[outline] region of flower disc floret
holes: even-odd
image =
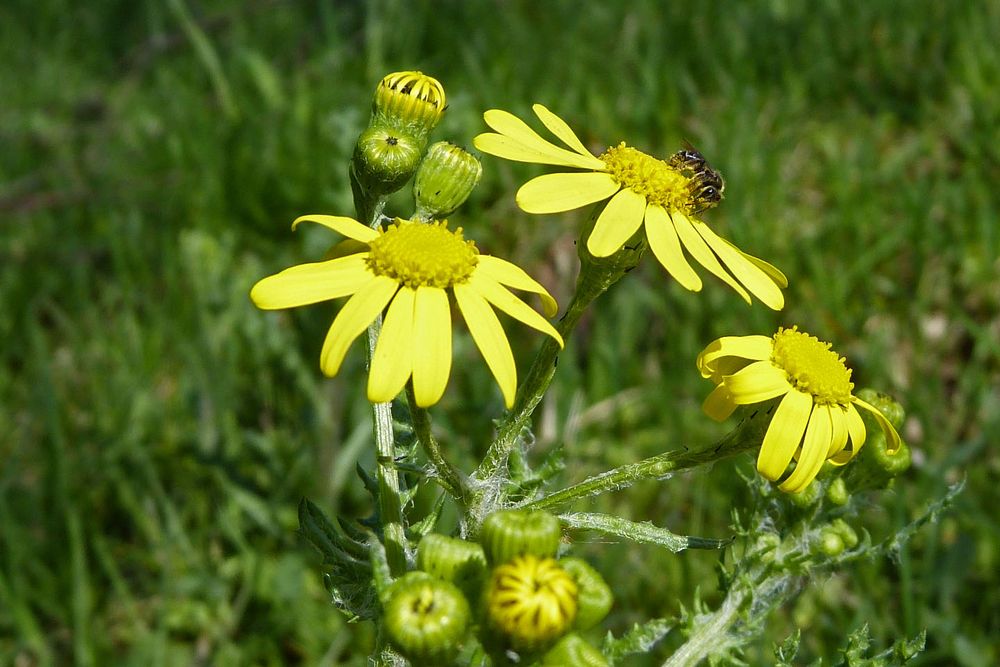
[[[851,394],[854,385],[851,381],[851,370],[846,367],[845,360],[830,349],[831,345],[792,327],[788,329],[781,328],[775,335],[771,360],[776,366],[783,368],[787,373],[789,382],[797,389],[812,395],[816,403],[845,405],[851,401]]]
[[[620,185],[644,197],[647,203],[663,207],[668,210],[686,211],[690,208],[689,179],[665,162],[640,151],[621,142],[618,146],[609,147],[599,158],[606,164],[607,173]]]
[[[447,229],[447,221],[424,224],[399,220],[370,243],[370,252],[366,261],[372,272],[376,275],[389,277],[401,284],[414,289],[422,286],[443,289],[467,282],[478,264],[479,253],[474,242],[463,239],[462,227],[452,231]]]

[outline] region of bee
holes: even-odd
[[[688,144],[685,149],[676,152],[668,159],[668,164],[689,178],[689,195],[693,212],[700,212],[718,205],[723,198],[725,184],[721,174],[710,165],[701,153]]]

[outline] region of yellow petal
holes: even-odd
[[[830,458],[841,452],[846,446],[848,438],[848,424],[847,411],[845,407],[838,405],[831,407],[832,431],[830,446],[826,458]]]
[[[730,375],[747,365],[747,361],[761,361],[769,359],[773,348],[773,339],[767,336],[755,335],[747,336],[730,336],[719,338],[708,345],[699,355],[697,359],[697,364],[702,376],[706,378]]]
[[[894,427],[882,413],[877,408],[866,402],[854,396],[854,404],[865,409],[870,412],[879,424],[885,434],[886,440],[886,450],[888,454],[895,454],[901,445],[901,439]]]
[[[757,465],[758,472],[767,479],[774,481],[782,475],[799,446],[806,428],[813,406],[812,396],[804,393],[794,390],[788,392],[779,405],[769,425],[758,456]]]
[[[851,445],[849,449],[844,449],[829,459],[832,464],[840,466],[849,462],[862,449],[867,437],[866,427],[857,410],[853,404],[848,404],[845,415],[847,428]]]
[[[439,400],[445,389],[449,378],[452,360],[452,337],[450,304],[445,290],[420,285],[417,289],[414,311],[414,321],[413,344],[414,349],[413,370],[413,385],[417,406],[426,407],[434,404]]]
[[[415,289],[404,286],[399,289],[388,308],[376,345],[370,368],[367,389],[368,400],[374,403],[381,403],[393,400],[404,387],[412,372],[413,362],[413,328]]]
[[[722,421],[726,419],[730,416],[737,406],[732,400],[732,396],[725,385],[718,385],[708,396],[702,404],[702,409],[707,416],[717,421]]]
[[[516,161],[563,166],[594,170],[602,170],[606,167],[601,160],[592,156],[585,156],[557,146],[544,139],[519,119],[508,112],[497,110],[490,110],[483,115],[488,124],[499,133],[483,133],[473,139],[474,146],[483,152]]]
[[[594,157],[592,153],[586,148],[568,124],[555,114],[541,104],[535,103],[532,108],[545,127],[572,149],[582,155]]]
[[[822,466],[829,448],[832,435],[832,425],[829,405],[816,405],[810,418],[796,468],[786,480],[779,485],[780,490],[790,493],[797,493],[805,489],[813,480]]]
[[[368,283],[360,288],[347,302],[337,315],[327,334],[321,353],[320,366],[325,375],[332,377],[337,373],[349,346],[375,319],[392,298],[399,286],[395,281],[385,276],[372,277]]]
[[[739,294],[747,303],[751,303],[751,298],[744,288],[740,285],[725,271],[712,251],[699,234],[695,231],[692,221],[682,213],[673,210],[670,215],[682,244],[694,258],[700,264],[725,282]]]
[[[705,223],[691,218],[692,225],[715,253],[732,273],[752,294],[756,296],[766,305],[774,310],[780,310],[784,304],[784,300],[781,290],[771,277],[756,265],[747,259],[744,254],[716,234]]]
[[[734,402],[740,405],[753,404],[774,398],[788,392],[795,391],[788,381],[786,372],[776,367],[769,361],[757,361],[731,375],[725,377],[724,383],[733,396]]]
[[[523,185],[516,194],[516,200],[519,207],[528,213],[539,214],[553,213],[571,210],[606,199],[617,192],[621,187],[605,172],[573,172],[547,174],[534,178]]]
[[[552,337],[563,347],[563,339],[551,324],[538,313],[491,278],[476,271],[470,278],[467,285],[494,306],[511,316],[527,325]]]
[[[507,408],[512,408],[516,389],[516,369],[513,356],[506,336],[500,323],[492,309],[485,299],[465,283],[453,287],[456,300],[476,344],[500,387]]]
[[[378,232],[351,218],[347,217],[313,214],[298,217],[292,224],[293,231],[301,222],[313,222],[319,224],[348,237],[364,243],[368,243],[378,236]]]
[[[646,207],[646,198],[627,188],[619,191],[608,203],[598,218],[587,242],[587,250],[595,257],[606,257],[618,251],[639,228],[643,221]]]
[[[645,214],[645,232],[649,245],[660,264],[685,288],[692,291],[700,291],[702,287],[702,281],[690,266],[683,254],[678,237],[666,211],[660,206],[649,204]]]
[[[265,310],[295,307],[319,302],[352,294],[372,279],[373,275],[367,268],[365,262],[366,252],[329,261],[299,265],[284,270],[277,274],[264,278],[254,285],[249,295],[257,307]]]
[[[554,317],[558,311],[558,305],[555,300],[543,286],[532,278],[521,268],[507,261],[497,257],[486,255],[479,255],[476,270],[502,284],[513,288],[538,294],[542,302],[544,314],[548,317]]]
[[[780,288],[788,288],[788,281],[786,276],[775,266],[763,260],[742,251],[726,239],[719,237],[723,242],[727,244],[760,269],[772,279]]]

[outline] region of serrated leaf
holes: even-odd
[[[667,635],[674,626],[673,620],[659,618],[647,621],[642,624],[636,624],[620,638],[615,638],[609,631],[602,645],[601,650],[611,665],[630,655],[647,652]]]
[[[638,543],[662,546],[675,553],[691,548],[708,549],[720,549],[731,543],[732,539],[714,539],[677,535],[664,528],[658,527],[649,522],[634,522],[610,515],[591,513],[567,513],[559,516],[566,526],[571,528],[593,530],[604,534],[617,536]]]
[[[354,566],[365,566],[368,557],[367,548],[362,545],[356,543],[339,533],[320,508],[307,499],[303,498],[299,505],[298,512],[300,534],[319,551],[323,558],[325,564],[332,564],[341,563]]]

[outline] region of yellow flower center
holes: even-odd
[[[798,389],[811,394],[817,403],[826,404],[845,404],[851,402],[851,394],[854,385],[851,381],[851,370],[845,366],[844,359],[831,350],[831,344],[793,328],[789,329],[781,328],[775,335],[771,357],[771,361],[786,372],[790,383]]]
[[[368,267],[377,275],[387,276],[408,287],[415,288],[422,286],[445,288],[466,282],[477,265],[479,253],[473,241],[464,240],[461,227],[453,231],[447,230],[447,221],[425,224],[398,220],[370,243],[370,251],[367,261]]]
[[[515,646],[521,648],[535,647],[557,638],[567,631],[575,618],[577,610],[577,586],[573,578],[551,558],[541,558],[531,555],[523,555],[495,568],[486,594],[489,616],[496,628],[509,637]]]
[[[646,198],[647,202],[671,210],[689,211],[690,207],[689,179],[666,162],[655,158],[627,145],[623,142],[617,146],[610,147],[599,157],[605,163],[607,171],[616,182]]]

